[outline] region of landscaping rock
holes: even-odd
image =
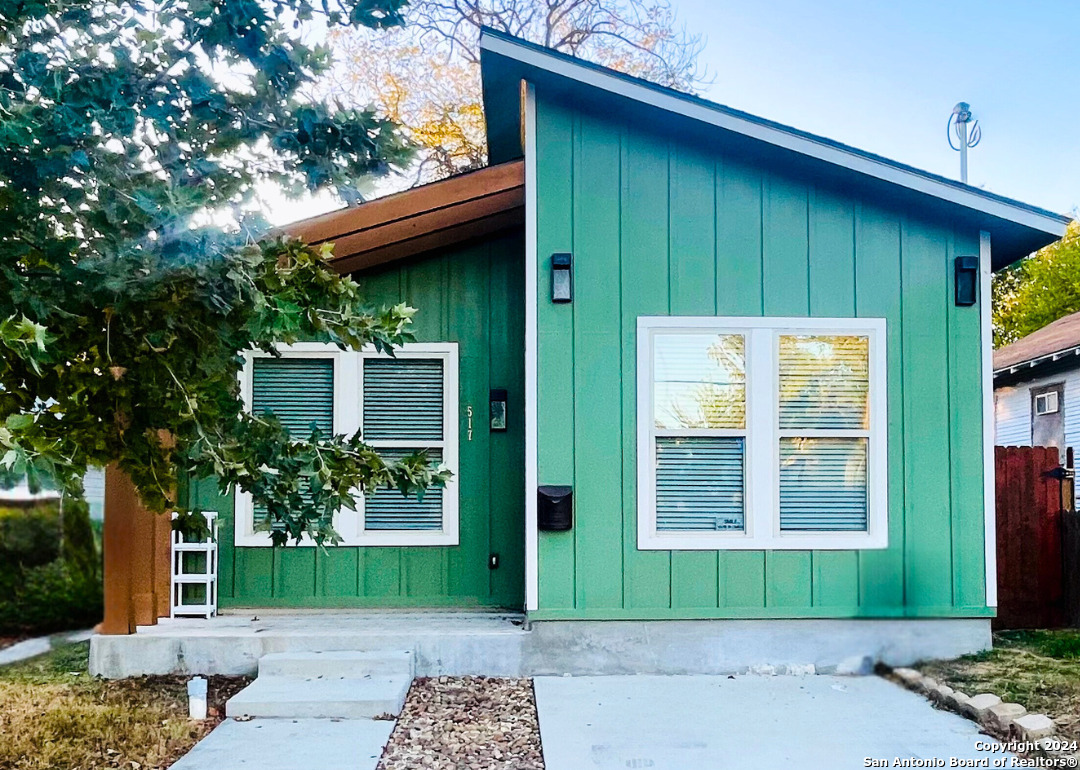
[[[916,688],[923,678],[919,672],[913,669],[907,668],[896,668],[892,672],[904,685],[912,689]]]
[[[1053,720],[1043,714],[1030,714],[1016,719],[1013,724],[1013,728],[1017,736],[1025,740],[1033,741],[1050,736],[1055,732],[1056,727]]]
[[[937,681],[930,677],[923,677],[916,685],[915,689],[920,692],[928,694],[934,690],[939,686]]]
[[[989,709],[1001,703],[1001,699],[996,695],[988,693],[982,693],[971,697],[964,705],[962,709],[963,713],[982,723],[985,715]]]
[[[961,691],[954,691],[945,697],[945,705],[954,710],[962,713],[964,707],[968,703],[970,699],[968,695]]]
[[[828,673],[837,675],[858,676],[865,676],[874,672],[874,661],[872,657],[868,656],[852,656],[841,661],[831,670],[825,669],[820,673]]]
[[[931,700],[941,704],[945,704],[949,695],[950,695],[954,692],[952,688],[945,685],[940,684],[928,693]]]
[[[543,763],[532,682],[527,679],[440,676],[436,678],[419,678],[414,681],[397,724],[380,761],[379,770],[411,770],[418,768],[505,770],[543,770]]]
[[[1031,752],[1034,756],[1047,757],[1053,757],[1062,756],[1061,751],[1060,740],[1051,737],[1047,737],[1034,741],[1035,749]],[[1069,755],[1062,755],[1067,757]]]
[[[1013,722],[1028,713],[1022,705],[1014,703],[1000,703],[987,710],[982,721],[984,725],[1002,732],[1008,735]]]

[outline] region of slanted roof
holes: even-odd
[[[524,224],[524,163],[518,160],[459,175],[292,224],[282,228],[287,233],[313,245],[329,242],[334,244],[333,264],[339,272],[346,273],[409,257]]]
[[[996,350],[993,357],[994,375],[1015,374],[1042,365],[1065,360],[1069,357],[1073,357],[1076,366],[1080,364],[1080,311],[1059,319],[1017,341]]]
[[[521,156],[519,87],[522,79],[574,103],[674,132],[698,136],[713,146],[746,157],[776,163],[870,197],[951,218],[991,234],[993,268],[997,270],[1064,236],[1069,218],[824,138],[584,61],[487,28],[480,40],[485,109],[490,157],[497,162]]]

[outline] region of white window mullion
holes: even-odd
[[[362,418],[362,354],[351,351],[339,351],[336,356],[335,403],[335,433],[352,436],[360,429]],[[338,511],[335,522],[335,528],[345,543],[355,539],[359,533],[363,503],[361,498],[355,511],[343,508]]]
[[[758,327],[749,331],[747,367],[748,394],[747,449],[747,495],[748,529],[755,538],[767,538],[772,536],[774,519],[778,508],[778,474],[776,427],[776,378],[775,353],[772,330]]]

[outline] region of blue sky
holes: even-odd
[[[969,154],[969,183],[1062,213],[1075,213],[1080,201],[1080,0],[938,0],[672,0],[683,24],[708,38],[701,59],[715,80],[701,91],[703,97],[950,177],[959,178],[959,157],[946,144],[945,121],[957,101],[969,101],[983,128],[983,142]]]

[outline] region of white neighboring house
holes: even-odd
[[[104,490],[104,469],[91,468],[83,478],[85,498],[88,504],[91,519],[98,520],[103,520]],[[7,503],[21,504],[34,500],[56,499],[60,496],[55,490],[43,489],[37,493],[31,493],[25,482],[10,489],[0,489],[0,507]]]
[[[1080,456],[1080,312],[1061,318],[1017,341],[995,351],[993,361],[995,424],[995,444],[1001,446],[1053,446],[1058,448],[1063,462],[1066,448],[1071,447]]]

